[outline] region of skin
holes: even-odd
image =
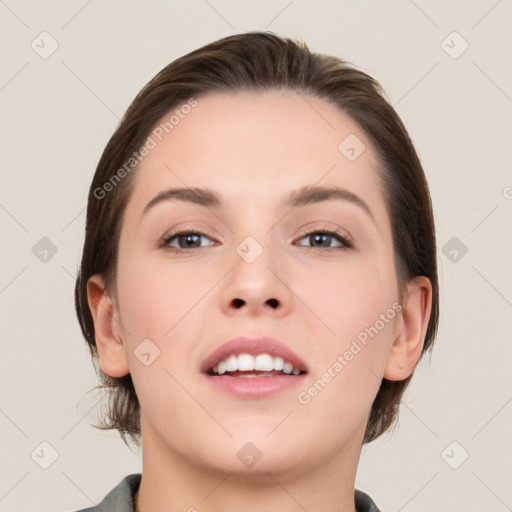
[[[299,403],[296,395],[313,384],[350,346],[352,341],[398,301],[398,284],[394,265],[390,223],[377,172],[379,162],[367,136],[350,117],[322,99],[275,91],[264,93],[213,94],[198,98],[198,105],[144,158],[135,176],[134,190],[127,205],[120,238],[116,301],[105,293],[100,275],[94,276],[88,282],[89,302],[94,317],[100,367],[108,375],[118,377],[131,372],[142,411],[143,476],[136,500],[137,512],[198,510],[288,511],[310,510],[355,512],[354,496],[355,477],[368,415],[382,378],[399,381],[411,375],[420,356],[431,308],[430,280],[420,276],[408,283],[403,308],[307,405]],[[309,364],[310,371],[303,385],[260,400],[241,400],[212,388],[198,369],[204,359],[217,347],[237,335],[268,335],[284,342]],[[373,219],[360,207],[346,200],[333,200],[291,209],[282,205],[290,192],[304,185],[338,185],[358,195],[371,209]],[[142,216],[145,205],[163,189],[183,187],[209,187],[222,195],[223,205],[218,211],[183,201],[163,201]],[[192,250],[175,238],[173,248],[160,247],[158,242],[174,228],[205,233]],[[322,245],[303,233],[310,228],[322,233],[333,228],[350,235],[354,247],[346,249],[334,238]],[[366,150],[352,163],[337,148],[350,133],[365,143]],[[133,351],[147,337],[162,351],[152,364],[144,366]],[[248,235],[254,238],[264,250],[250,265],[235,250]],[[249,441],[261,451],[263,457],[250,469],[235,454]]]

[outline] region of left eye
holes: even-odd
[[[199,232],[191,232],[184,231],[167,235],[162,241],[163,246],[173,247],[178,249],[182,249],[193,248],[201,247],[201,245],[197,245],[198,240],[202,237],[210,238],[203,233]],[[175,240],[178,242],[178,247],[170,243]],[[183,246],[180,244],[183,243]]]
[[[337,247],[347,248],[351,248],[352,246],[351,242],[344,236],[337,232],[333,231],[313,231],[304,235],[301,239],[309,239],[313,243],[317,243],[322,244],[317,246],[312,245],[312,247],[321,248],[333,248],[330,244],[333,240],[339,242],[339,245]],[[298,245],[304,245],[303,243]]]

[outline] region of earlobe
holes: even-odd
[[[401,313],[402,317],[402,328],[391,346],[383,377],[392,381],[404,380],[412,374],[422,352],[432,306],[432,287],[429,279],[423,276],[419,276],[408,282],[408,290]]]
[[[119,313],[116,304],[105,292],[105,284],[101,276],[97,274],[90,277],[87,284],[87,293],[89,306],[94,323],[96,344],[97,348],[100,368],[106,374],[112,377],[122,377],[129,373],[129,367],[126,352],[126,347],[123,341],[121,325],[119,321]]]

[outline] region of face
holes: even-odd
[[[390,223],[377,171],[379,164],[367,136],[351,118],[326,101],[289,92],[246,93],[213,94],[197,99],[197,105],[160,139],[143,160],[134,177],[134,187],[125,211],[119,245],[117,318],[128,364],[141,405],[143,446],[158,446],[161,452],[195,461],[202,466],[230,471],[288,471],[317,465],[349,451],[359,452],[371,404],[379,388],[390,349],[401,327]],[[265,385],[256,382],[263,377],[209,376],[202,370],[210,355],[229,340],[242,336],[255,340],[262,337],[275,339],[296,355],[301,374],[267,376]],[[206,205],[175,196],[151,202],[164,191],[197,188],[214,191],[220,202]],[[290,202],[305,186],[344,190],[336,195]],[[243,455],[256,455],[256,448],[263,455],[252,470],[243,463]],[[262,351],[281,353],[274,345]]]

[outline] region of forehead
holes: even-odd
[[[379,164],[368,137],[351,117],[326,100],[289,91],[215,93],[197,98],[195,107],[169,112],[158,122],[150,135],[155,145],[143,159],[136,172],[133,192],[129,204],[129,211],[141,213],[148,201],[163,189],[179,187],[205,187],[217,190],[225,202],[226,207],[244,205],[249,198],[269,208],[282,203],[284,195],[305,185],[341,186],[361,196],[378,214],[386,214],[377,171]]]

